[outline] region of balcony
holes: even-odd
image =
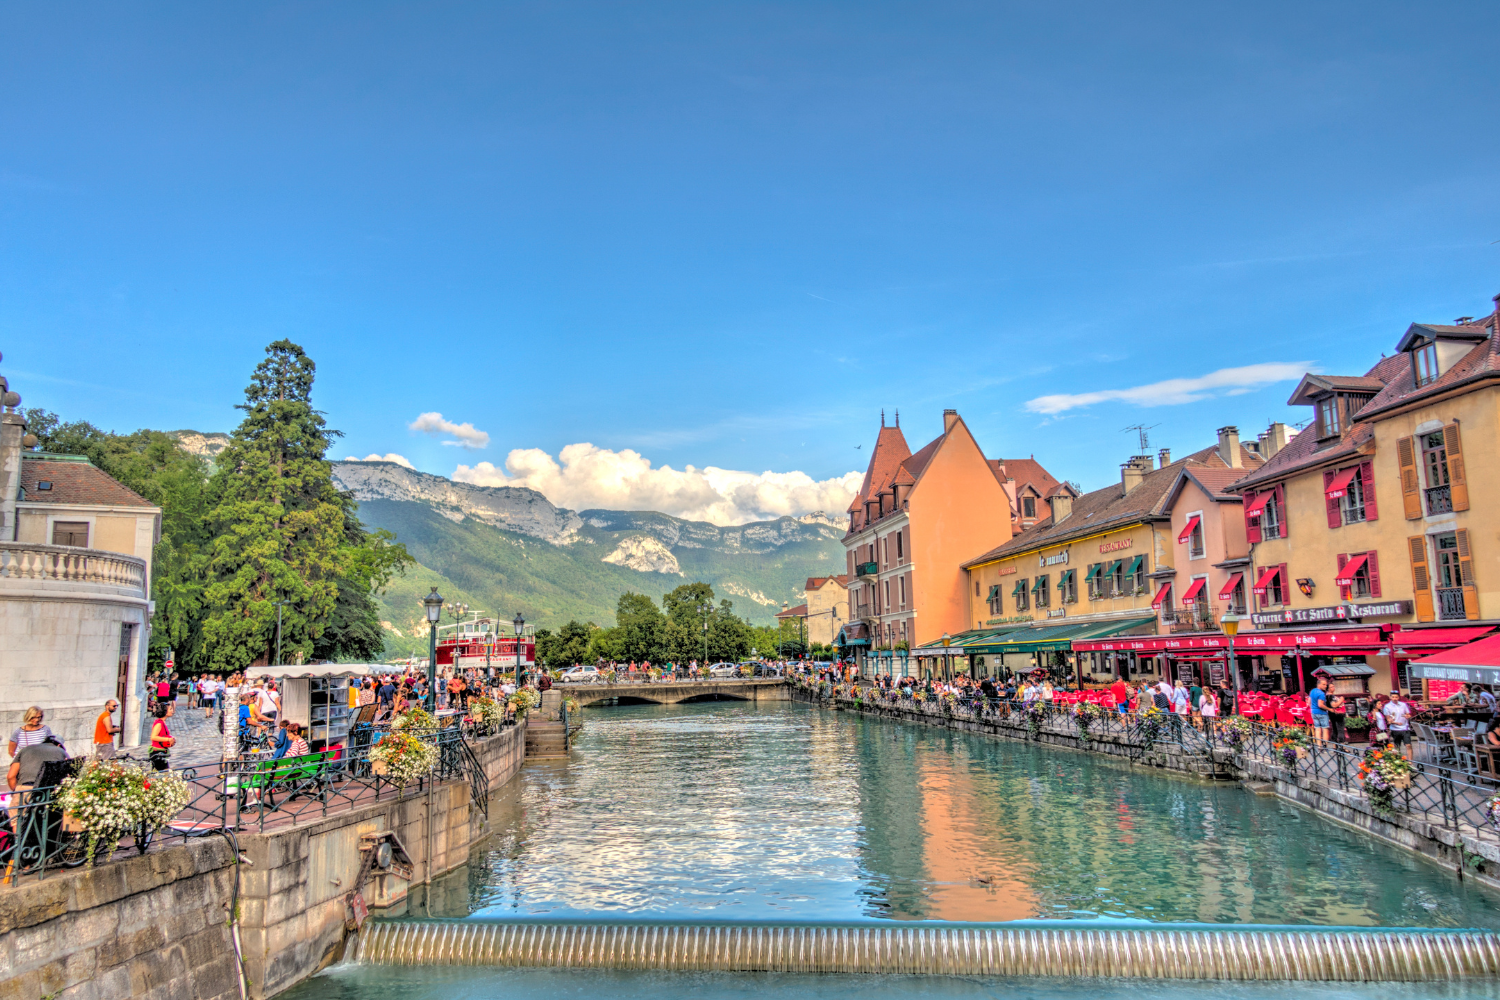
[[[145,561],[132,556],[91,549],[26,543],[0,542],[0,589],[24,588],[35,591],[71,591],[123,596],[139,600],[145,600],[146,568]]]
[[[866,578],[871,578],[877,576],[879,571],[878,563],[874,562],[864,562],[855,565],[855,573],[857,577]]]
[[[1171,633],[1200,632],[1217,630],[1217,609],[1199,605],[1194,607],[1162,611],[1161,619]]]
[[[876,617],[870,604],[857,604],[852,609],[853,613],[852,618],[856,621],[862,620],[873,621]]]
[[[1427,514],[1436,515],[1452,512],[1451,489],[1448,484],[1424,490]]]
[[[1437,592],[1438,602],[1438,616],[1440,620],[1462,620],[1467,618],[1464,596],[1462,588],[1438,588]]]

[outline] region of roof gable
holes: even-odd
[[[22,456],[21,501],[27,503],[140,508],[144,511],[156,511],[157,507],[104,472],[86,461],[62,461]]]

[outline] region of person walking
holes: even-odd
[[[1326,675],[1319,675],[1313,689],[1309,692],[1308,701],[1314,740],[1328,741],[1330,736],[1330,721],[1328,712],[1327,679]]]
[[[113,723],[113,713],[119,710],[119,703],[114,699],[109,699],[105,704],[103,710],[96,719],[94,739],[94,755],[103,759],[114,758],[116,751],[114,740],[115,735],[121,732],[121,727]]]
[[[166,721],[172,711],[171,703],[161,703],[156,707],[152,726],[148,758],[153,769],[157,771],[166,771],[169,766],[168,761],[170,750],[175,744],[175,739],[172,735]]]
[[[1392,743],[1401,750],[1403,756],[1410,757],[1410,724],[1411,710],[1401,699],[1398,691],[1392,690],[1390,694],[1390,699],[1381,710],[1387,721],[1387,729]]]
[[[1130,685],[1123,677],[1119,677],[1108,687],[1119,714],[1127,714],[1129,709],[1130,693]]]

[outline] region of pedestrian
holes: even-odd
[[[1401,750],[1403,756],[1410,756],[1410,724],[1411,710],[1401,699],[1398,691],[1392,690],[1390,694],[1390,700],[1381,710],[1387,721],[1391,742]]]
[[[44,723],[44,713],[39,706],[31,706],[25,710],[21,726],[14,730],[9,742],[9,755],[14,759],[19,749],[38,744],[55,735]]]
[[[1212,727],[1215,719],[1219,716],[1220,706],[1216,693],[1210,688],[1201,689],[1199,699],[1199,716],[1206,733]]]
[[[1347,703],[1345,698],[1339,694],[1333,694],[1328,701],[1328,715],[1330,723],[1332,741],[1341,744],[1348,743],[1346,729]]]
[[[156,696],[158,704],[168,704],[175,701],[175,694],[171,680],[166,673],[159,675],[159,679],[156,685]]]
[[[292,739],[288,728],[293,725],[286,720],[281,720],[274,730],[272,759],[280,759],[287,755],[292,743]]]
[[[148,759],[153,769],[157,771],[167,770],[169,766],[168,760],[171,747],[176,743],[165,720],[171,715],[172,706],[169,702],[157,706],[154,713],[154,720],[152,724]]]
[[[69,757],[61,744],[50,732],[43,739],[22,748],[19,754],[14,754],[8,769],[6,782],[10,792],[7,803],[12,832],[19,829],[18,814],[28,798],[28,793],[36,784],[46,763],[65,760]]]
[[[1171,698],[1172,709],[1180,719],[1187,719],[1190,714],[1189,695],[1188,690],[1180,678],[1174,686]]]
[[[1328,712],[1327,679],[1326,675],[1319,675],[1313,689],[1309,692],[1308,701],[1314,740],[1329,741],[1330,721]]]
[[[114,699],[109,699],[105,704],[103,710],[97,718],[94,737],[94,754],[104,760],[115,756],[114,736],[121,732],[121,727],[115,724],[112,719],[113,713],[119,710],[119,703]]]

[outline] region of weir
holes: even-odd
[[[725,923],[455,919],[369,922],[360,934],[353,961],[369,965],[436,965],[706,972],[852,973],[1032,977],[1424,982],[1490,978],[1500,974],[1500,933],[1463,930],[1255,927],[1194,924],[1125,928],[1092,921],[1037,921],[1003,925],[941,922],[824,924],[759,922]]]

